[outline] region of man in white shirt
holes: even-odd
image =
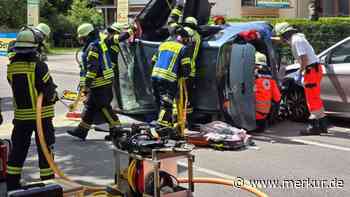
[[[310,124],[307,129],[300,132],[301,135],[319,135],[322,133],[327,133],[327,121],[325,116],[323,103],[320,96],[320,83],[322,79],[323,75],[323,68],[318,59],[313,48],[307,40],[304,34],[298,33],[297,29],[296,29],[286,22],[275,24],[275,29],[276,36],[280,37],[280,40],[289,44],[291,48],[294,58],[301,66],[299,71],[300,75],[304,75],[304,90],[306,98],[307,104],[310,114],[309,121],[310,119]]]

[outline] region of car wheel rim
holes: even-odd
[[[287,96],[287,100],[286,100],[290,114],[291,118],[297,120],[295,119],[300,119],[304,117],[307,112],[307,111],[305,103],[305,99],[303,95],[297,91],[293,91]]]

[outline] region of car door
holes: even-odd
[[[228,113],[233,121],[234,125],[248,130],[252,130],[256,128],[255,121],[255,97],[253,89],[254,85],[254,77],[253,73],[255,57],[255,48],[250,44],[233,44],[231,54],[231,63],[229,69],[229,77],[226,88],[228,93],[229,103]]]
[[[322,98],[324,101],[326,110],[332,112],[337,112],[341,113],[346,112],[350,112],[350,108],[349,104],[350,98],[350,41],[347,41],[332,50],[324,57],[321,57],[321,61],[324,58],[325,64],[324,74],[325,74],[321,84],[321,90]]]

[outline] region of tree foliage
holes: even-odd
[[[1,29],[17,29],[17,28],[26,24],[26,18],[27,14],[26,9],[26,1],[22,0],[0,0],[0,23]]]
[[[103,18],[101,14],[95,8],[91,8],[87,0],[73,0],[73,2],[71,6],[71,8],[68,12],[68,19],[73,25],[77,26],[82,23],[87,22],[91,23],[97,26],[103,24]]]

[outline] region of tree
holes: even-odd
[[[94,8],[90,8],[88,0],[73,0],[73,4],[72,2],[71,8],[68,12],[68,18],[70,22],[76,26],[80,25],[81,23],[88,22],[98,26],[103,24],[103,18],[101,14]]]
[[[1,9],[0,16],[0,26],[4,26],[4,28],[6,28],[17,29],[26,24],[26,18],[27,14],[26,9],[26,1],[22,0],[0,0],[0,11]]]

